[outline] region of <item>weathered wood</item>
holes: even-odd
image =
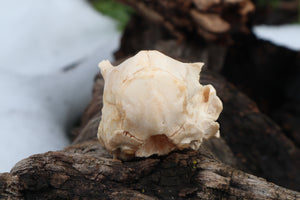
[[[217,199],[221,198],[230,199],[234,198],[251,199],[296,199],[300,197],[298,192],[293,191],[277,186],[262,179],[235,169],[231,166],[240,166],[234,160],[233,154],[225,142],[213,141],[205,142],[199,151],[178,151],[162,157],[154,157],[123,162],[114,159],[96,139],[96,133],[100,117],[101,99],[103,80],[99,76],[96,81],[93,98],[82,118],[82,125],[79,129],[77,138],[72,145],[59,152],[49,152],[32,156],[17,163],[10,173],[0,174],[0,198],[13,199],[133,199],[168,199],[172,198],[179,199]],[[223,113],[229,115],[220,121],[223,127],[227,123],[232,123],[223,132],[223,137],[233,139],[233,143],[240,138],[238,132],[249,133],[241,130],[243,127],[241,123],[235,121],[242,117],[228,110],[236,108],[242,115],[243,123],[250,123],[249,117],[252,116],[256,119],[268,120],[261,116],[254,104],[231,85],[221,78],[205,72],[201,77],[203,83],[211,83],[217,88],[226,108]],[[264,157],[271,157],[267,154],[262,156],[257,153],[257,163]],[[244,158],[248,159],[247,155],[256,156],[250,148]],[[274,142],[273,133],[268,135],[270,143]],[[280,140],[288,140],[278,134]],[[293,147],[290,143],[286,143],[289,148]],[[268,121],[270,123],[268,128],[272,128],[273,124]],[[240,153],[245,153],[242,147]],[[279,152],[289,157],[285,152]],[[269,163],[264,163],[266,167]],[[253,123],[248,126],[256,125]],[[236,136],[232,137],[235,132]],[[220,160],[228,164],[224,164]]]
[[[231,44],[221,44],[201,39],[192,34],[186,34],[187,38],[183,41],[179,42],[162,23],[152,23],[148,16],[144,15],[149,18],[142,18],[138,16],[133,17],[123,36],[120,50],[116,54],[117,58],[122,58],[126,56],[131,55],[142,49],[157,49],[173,57],[191,62],[195,62],[200,60],[206,64],[205,67],[213,71],[221,73],[230,81],[236,85],[239,89],[255,101],[260,109],[279,125],[283,132],[300,148],[300,97],[299,93],[300,83],[300,53],[290,50],[286,48],[277,46],[269,42],[257,39],[251,32],[245,34],[242,32],[237,32],[231,35],[234,42]]]
[[[221,72],[227,79],[233,83],[256,102],[261,110],[279,124],[289,138],[290,137],[300,148],[300,93],[298,92],[300,89],[300,53],[286,48],[277,46],[269,42],[259,40],[253,36],[247,35],[241,35],[235,38],[237,42],[233,45],[228,47],[227,52]]]
[[[284,84],[284,80],[290,79],[284,76],[281,82],[269,81],[268,80],[277,78],[281,69],[286,75],[282,68],[298,69],[291,63],[297,63],[300,59],[297,59],[297,53],[274,45],[264,41],[256,39],[252,34],[243,34],[235,35],[236,40],[235,44],[228,46],[224,46],[209,42],[204,42],[198,38],[192,38],[183,42],[177,42],[162,25],[153,23],[146,19],[135,16],[130,23],[123,36],[121,46],[116,54],[117,58],[125,57],[133,54],[143,49],[157,49],[175,58],[187,61],[204,61],[208,69],[216,71],[222,71],[226,78],[235,82],[240,89],[245,91],[250,95],[249,91],[253,92],[254,96],[260,97],[264,97],[263,92],[268,95],[273,95],[274,99],[278,100],[283,99],[283,95],[276,97],[277,91],[273,92],[277,85]],[[244,95],[238,92],[220,76],[213,76],[203,73],[201,80],[204,84],[212,83],[216,89],[224,104],[224,110],[221,115],[219,120],[221,124],[221,134],[228,145],[236,157],[240,168],[248,172],[265,178],[280,185],[298,190],[300,190],[300,157],[299,148],[291,140],[285,137],[290,135],[282,131],[282,128],[267,116],[261,113],[255,103]],[[292,122],[295,128],[300,124],[293,121],[286,121],[286,125]],[[274,103],[275,100],[265,98],[265,102]],[[289,62],[292,65],[286,66],[279,63]],[[294,135],[299,135],[298,129],[294,129]],[[294,70],[288,70],[288,73],[296,75],[298,73],[290,73]],[[288,88],[296,88],[297,84],[293,85]],[[280,90],[281,86],[277,89],[283,94],[284,90]],[[296,120],[295,115],[290,117]],[[269,79],[263,79],[264,75]],[[263,108],[264,104],[258,104]],[[264,84],[264,82],[269,82],[269,84]],[[254,83],[260,81],[260,84]]]
[[[130,162],[122,162],[118,160],[113,160],[97,140],[91,140],[83,143],[70,146],[63,151],[35,155],[23,160],[16,165],[9,174],[1,174],[0,197],[8,199],[121,199],[232,199],[262,199],[266,200],[271,199],[296,199],[300,198],[300,193],[283,188],[267,182],[265,180],[232,168],[216,160],[211,153],[203,148],[198,151],[185,151],[175,152],[163,157],[153,157],[146,159],[141,159]]]
[[[125,57],[136,54],[139,50],[144,49],[156,49],[176,59],[188,62],[196,62],[200,60],[205,63],[204,68],[208,68],[212,71],[218,72],[222,69],[227,49],[226,45],[205,41],[196,36],[191,36],[187,39],[183,41],[179,42],[176,37],[175,39],[164,26],[160,24],[154,23],[147,19],[134,15],[131,19],[122,36],[121,43],[119,50],[115,54],[116,59],[122,59]]]
[[[249,32],[248,15],[254,11],[254,6],[251,0],[227,0],[223,1],[219,0],[208,1],[204,0],[154,0],[150,1],[128,0],[117,0],[131,6],[141,15],[154,22],[163,24],[175,37],[180,40],[184,39],[189,35],[186,33],[196,33],[200,36],[208,40],[216,40],[225,42],[229,42],[233,33],[238,32]]]
[[[113,199],[122,196],[126,198],[150,198],[168,199],[172,196],[179,198],[196,198],[209,199],[213,198],[237,196],[241,198],[257,198],[266,199],[266,194],[271,199],[275,199],[280,195],[287,195],[296,200],[297,193],[275,186],[263,180],[236,170],[219,162],[216,157],[222,160],[230,155],[230,148],[228,153],[222,151],[219,146],[215,149],[207,144],[199,152],[187,151],[173,153],[166,157],[153,157],[149,159],[140,159],[130,162],[122,162],[110,159],[111,157],[99,142],[95,140],[101,107],[101,101],[103,85],[103,80],[99,76],[95,83],[93,98],[82,118],[82,127],[78,136],[73,145],[60,152],[49,152],[45,154],[36,155],[20,162],[13,168],[10,174],[2,174],[1,195],[15,199],[19,198],[37,199],[44,198],[48,199],[59,198],[101,198]],[[204,84],[208,82],[213,83],[220,93],[226,107],[230,106],[251,105],[248,99],[219,77],[215,78],[211,74],[204,73],[201,77]],[[248,109],[243,108],[244,116],[258,113],[257,108],[253,107]],[[232,179],[232,174],[239,174],[237,178]],[[235,165],[230,157],[229,164]],[[207,150],[210,149],[214,152],[215,156]],[[232,120],[235,114],[227,119]],[[171,179],[173,186],[168,185]],[[182,182],[183,178],[189,182]],[[224,112],[231,115],[226,109]],[[252,181],[251,187],[247,186]],[[261,192],[253,194],[257,190]],[[268,191],[264,195],[262,191]],[[158,183],[153,181],[159,179]],[[151,167],[154,162],[155,167]],[[163,173],[168,176],[164,177]],[[227,102],[235,102],[230,104]]]
[[[253,0],[256,6],[254,21],[255,24],[280,25],[278,24],[289,24],[294,23],[299,21],[299,15],[300,15],[299,11],[300,1],[298,0],[285,0],[269,1]]]

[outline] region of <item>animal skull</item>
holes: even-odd
[[[216,121],[222,109],[222,103],[216,95],[215,89],[210,85],[203,86],[199,83],[200,73],[203,63],[183,63],[173,59],[157,51],[140,51],[139,53],[123,62],[118,67],[113,67],[108,60],[98,63],[105,81],[103,100],[102,117],[98,131],[98,138],[105,146],[116,158],[127,159],[134,156],[141,157],[148,157],[154,154],[161,155],[167,154],[173,150],[178,149],[191,148],[197,151],[203,139],[207,139],[214,136],[219,138],[219,125]]]

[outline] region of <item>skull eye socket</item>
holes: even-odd
[[[143,155],[154,155],[152,154],[162,155],[166,154],[176,148],[176,145],[170,141],[168,137],[166,135],[163,134],[159,135],[154,135],[149,137],[135,155],[139,156],[139,153],[143,153]]]

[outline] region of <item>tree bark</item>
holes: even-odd
[[[296,22],[299,22],[300,18],[299,8],[300,4],[300,0],[286,0],[266,1],[254,0],[256,7],[254,22],[256,24],[278,25],[283,24],[292,24]]]
[[[300,199],[300,193],[283,188],[265,180],[233,168],[232,166],[239,166],[227,144],[221,139],[210,140],[205,142],[199,151],[186,150],[173,152],[167,156],[144,158],[140,158],[130,161],[123,162],[118,160],[114,160],[111,156],[96,138],[97,127],[100,119],[101,101],[103,86],[103,80],[99,75],[95,83],[93,98],[82,117],[82,126],[77,130],[78,135],[73,144],[61,151],[44,153],[32,156],[19,162],[11,171],[0,175],[0,198],[13,199],[145,199],[223,199]],[[242,128],[247,129],[252,126],[259,131],[255,126],[257,121],[262,121],[269,130],[274,125],[261,114],[250,100],[221,78],[205,72],[202,76],[202,83],[210,82],[217,88],[224,103],[226,117],[220,121],[222,126],[231,121],[229,128],[222,131],[225,135],[227,131],[235,133],[235,137],[223,136],[238,140]],[[293,147],[283,135],[269,134],[269,143],[274,142],[276,136],[280,136],[279,140],[284,140],[289,148]],[[256,163],[267,155],[254,155],[252,151],[251,156],[258,156]],[[242,115],[232,114],[233,109],[238,109]],[[252,121],[250,116],[254,117],[256,121]],[[243,114],[243,122],[239,121]],[[270,163],[260,163],[266,166]],[[229,121],[222,122],[225,118]],[[242,148],[241,153],[246,152]],[[255,130],[251,130],[253,135]],[[251,148],[246,151],[251,152]],[[243,123],[247,123],[245,127]]]
[[[143,49],[157,49],[175,58],[188,62],[194,62],[201,61],[205,63],[204,67],[210,70],[221,74],[257,103],[259,109],[277,123],[283,131],[299,148],[300,146],[300,103],[300,97],[299,93],[300,83],[300,53],[290,50],[286,48],[277,46],[269,42],[257,39],[252,33],[245,34],[241,33],[232,35],[234,42],[226,45],[208,41],[204,41],[196,37],[191,37],[179,43],[162,24],[157,24],[139,16],[134,16],[125,31],[122,39],[120,48],[115,54],[118,59],[134,54]]]
[[[215,41],[230,42],[231,40],[231,34],[238,32],[249,32],[248,21],[249,13],[253,13],[255,7],[251,0],[224,0],[226,1],[216,0],[209,1],[203,0],[175,0],[171,1],[167,0],[154,0],[150,1],[128,0],[117,0],[132,6],[138,13],[138,14],[154,22],[162,24],[167,29],[178,39],[181,40],[185,39],[191,33],[195,33],[207,40]]]
[[[12,199],[125,199],[222,199],[295,199],[300,199],[300,193],[283,188],[270,183],[265,180],[232,168],[216,160],[212,154],[203,147],[198,151],[185,151],[175,152],[163,157],[153,157],[146,159],[140,159],[130,162],[122,162],[118,160],[113,160],[99,142],[95,140],[89,140],[89,141],[70,146],[63,151],[34,155],[20,162],[14,167],[10,173],[0,175],[0,183],[1,198]]]

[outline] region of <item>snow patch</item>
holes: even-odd
[[[1,139],[0,152],[0,172],[9,171],[16,162],[33,154],[54,150],[60,150],[69,144],[66,134],[71,124],[78,119],[91,97],[94,75],[99,71],[97,64],[104,59],[112,59],[112,52],[118,47],[120,36],[113,21],[99,14],[84,0],[53,0],[45,2],[38,0],[26,0],[20,1],[12,0],[3,2],[0,7],[0,88],[1,93],[0,104],[0,135]]]
[[[289,25],[271,26],[263,25],[254,27],[254,29],[253,30],[257,37],[264,40],[267,40],[273,43],[293,50],[298,51],[300,50],[300,25],[298,24],[292,24],[294,25]]]

